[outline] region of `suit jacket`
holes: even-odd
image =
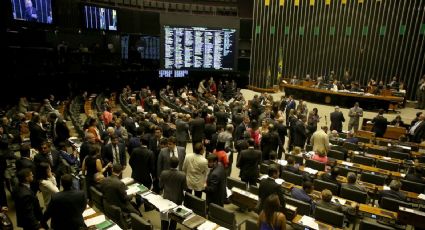
[[[331,123],[330,128],[331,132],[333,130],[337,130],[338,132],[342,132],[343,122],[345,122],[345,119],[343,113],[339,111],[340,112],[335,111],[330,114],[330,121]]]
[[[226,174],[223,166],[219,163],[218,164],[218,165],[209,172],[207,179],[207,185],[205,188],[206,198],[206,202],[209,203],[213,203],[222,206],[224,205],[224,201],[227,195],[226,190]]]
[[[16,172],[18,172],[23,169],[25,168],[29,168],[33,172],[34,176],[36,172],[36,167],[34,162],[31,160],[27,158],[22,158],[21,156],[21,158],[17,160],[15,164],[16,166]]]
[[[166,170],[170,169],[170,152],[169,148],[163,148],[159,154],[157,164],[157,175],[161,175],[161,171]],[[176,146],[177,150],[177,153],[179,161],[178,169],[181,171],[182,169],[186,153],[185,150],[185,148],[178,146]]]
[[[14,194],[15,206],[16,210],[17,226],[19,227],[31,229],[38,229],[40,226],[40,222],[42,218],[42,211],[37,196],[25,185],[19,184],[15,190],[13,194]]]
[[[70,191],[63,191],[52,195],[51,200],[44,214],[44,220],[46,221],[51,218],[51,228],[56,229],[70,230],[77,229],[85,226],[84,221],[82,214],[86,207],[87,203],[86,198],[83,191],[68,190]]]
[[[297,120],[294,127],[294,138],[293,142],[295,146],[300,146],[298,147],[304,148],[305,143],[307,138],[306,128],[303,122],[299,120]]]
[[[387,128],[388,122],[386,118],[382,116],[377,116],[372,120],[373,126],[372,131],[375,132],[375,136],[378,137],[383,137],[383,136],[385,133]]]
[[[240,168],[240,177],[243,181],[248,180],[251,178],[258,178],[259,174],[259,171],[258,166],[261,162],[261,151],[257,150],[253,148],[249,148],[245,150],[244,150],[240,153],[240,157],[237,162],[237,167]]]
[[[47,131],[43,129],[40,125],[30,121],[28,124],[30,132],[30,135],[31,147],[38,149],[41,147],[41,143],[47,140]]]
[[[338,212],[342,212],[344,211],[342,205],[340,204],[335,203],[331,202],[326,202],[322,200],[319,200],[316,204],[316,206],[325,208],[326,209],[327,209]]]
[[[176,137],[177,141],[182,142],[184,142],[188,140],[189,138],[189,124],[186,122],[180,119],[177,119],[176,122]]]
[[[282,208],[286,207],[285,206],[284,194],[283,189],[281,185],[277,184],[273,178],[270,177],[265,179],[261,180],[259,187],[260,211],[261,210],[263,209],[264,202],[267,197],[272,194],[274,194],[278,195],[281,205]]]
[[[101,182],[100,187],[103,194],[103,199],[109,203],[107,204],[114,205],[120,207],[122,211],[127,213],[131,212],[128,210],[130,210],[129,206],[131,206],[130,202],[130,198],[131,197],[127,196],[126,190],[126,186],[117,176],[113,175],[108,177],[107,177]]]
[[[341,188],[346,188],[351,189],[357,191],[367,192],[367,190],[363,187],[361,185],[355,184],[343,183],[341,186]]]
[[[310,140],[310,142],[313,147],[313,151],[317,151],[319,152],[326,153],[328,152],[330,148],[329,141],[329,136],[321,129],[315,132],[314,132]]]
[[[192,142],[201,142],[204,138],[205,136],[204,131],[205,127],[205,123],[204,119],[200,118],[196,118],[190,122],[190,130],[192,137]]]
[[[262,136],[261,140],[262,160],[266,160],[269,159],[269,155],[271,151],[277,151],[278,148],[278,146],[281,151],[282,147],[282,143],[277,133],[278,132],[269,132],[265,134]]]
[[[301,172],[298,167],[293,166],[289,165],[284,166],[282,167],[282,171],[286,171],[296,174],[301,175]]]
[[[57,174],[61,164],[62,164],[62,157],[61,157],[59,152],[55,150],[51,150],[52,158],[52,162],[54,163],[51,163],[47,154],[41,153],[36,154],[34,158],[34,162],[37,168],[38,167],[39,167],[42,162],[46,162],[46,163],[50,164],[52,171],[53,172]]]
[[[222,111],[219,111],[215,113],[216,121],[217,125],[222,125],[223,127],[227,124],[228,120],[228,114],[226,112]]]
[[[183,172],[179,171],[176,169],[168,169],[170,170],[165,170],[161,172],[159,183],[160,183],[160,187],[164,189],[163,197],[179,205],[183,203],[184,195],[183,191],[187,189],[186,176]]]
[[[380,192],[381,198],[387,197],[390,198],[395,199],[397,200],[406,202],[406,195],[403,193],[399,191],[389,190],[384,190]]]
[[[130,156],[129,163],[132,169],[132,173],[131,177],[136,180],[136,181],[145,185],[150,185],[152,182],[152,177],[155,177],[155,161],[154,156],[152,151],[150,150],[145,146],[140,146],[142,147],[135,148],[133,151],[132,155]]]
[[[235,132],[235,136],[236,140],[240,140],[243,139],[243,135],[246,130],[247,130],[247,125],[246,127],[245,123],[241,122],[237,127]]]
[[[108,144],[104,146],[102,153],[102,158],[104,162],[104,165],[108,164],[110,162],[114,162],[113,159],[114,161],[113,149],[112,151],[113,146],[112,144]],[[127,164],[125,148],[125,145],[122,143],[118,143],[117,145],[119,153],[119,158],[120,156],[119,162],[122,166],[126,166]]]
[[[56,131],[52,130],[52,137],[54,137],[54,142],[56,146],[58,143],[66,141],[70,136],[69,130],[65,122],[61,119],[57,119],[56,124],[52,124],[52,129],[54,125],[55,126],[55,130]]]
[[[419,143],[423,140],[421,139],[425,139],[425,121],[422,121],[416,128],[412,137],[412,139],[411,141],[418,143]]]

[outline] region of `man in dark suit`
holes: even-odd
[[[64,142],[67,141],[70,136],[68,127],[67,126],[65,122],[61,119],[60,120],[56,112],[51,112],[49,115],[49,121],[51,125],[51,136],[53,140],[54,145],[57,146],[60,142]]]
[[[284,147],[285,141],[287,134],[287,128],[285,124],[284,123],[284,119],[283,117],[279,117],[277,120],[276,125],[275,123],[276,130],[280,139],[280,141],[282,144],[282,145],[279,149],[277,158],[280,159],[281,159],[283,151],[284,152],[285,152]]]
[[[345,122],[345,119],[343,114],[340,110],[339,106],[336,106],[334,112],[330,113],[330,123],[331,121],[330,129],[331,131],[335,130],[339,132],[340,133],[342,132],[343,122]]]
[[[162,134],[162,130],[160,127],[156,126],[154,129],[154,134],[150,140],[149,141],[149,149],[153,151],[156,161],[161,150],[160,143],[162,139],[164,139],[163,135]]]
[[[42,143],[46,141],[47,139],[47,132],[42,125],[40,118],[40,116],[38,113],[34,112],[32,116],[33,116],[31,120],[28,124],[29,129],[30,133],[30,139],[32,148],[37,149],[39,149]]]
[[[306,118],[304,115],[300,115],[298,120],[296,121],[293,129],[294,133],[294,138],[293,142],[294,146],[297,146],[303,149],[306,142],[307,136],[305,124],[306,120]]]
[[[42,218],[42,211],[37,196],[31,191],[30,186],[34,179],[33,173],[30,169],[26,168],[18,172],[17,176],[19,181],[19,185],[16,188],[13,193],[13,197],[15,201],[16,214],[17,222],[17,226],[22,228],[25,230],[33,230],[40,229],[46,225],[41,222]]]
[[[188,124],[184,114],[180,113],[178,114],[178,118],[176,121],[176,132],[177,146],[180,146],[186,148],[187,142],[187,141],[189,138],[189,124]]]
[[[301,173],[298,167],[295,166],[295,160],[293,156],[289,156],[287,159],[287,165],[282,167],[283,172],[284,171],[287,171],[292,173],[300,175]]]
[[[286,113],[286,117],[287,127],[289,124],[289,118],[288,120],[289,116],[290,110],[293,109],[295,110],[296,108],[296,104],[295,100],[294,100],[292,95],[291,94],[288,98],[288,100],[286,104],[285,113]]]
[[[386,131],[388,123],[387,119],[383,116],[384,112],[384,110],[382,109],[380,109],[377,116],[372,120],[373,126],[372,131],[375,132],[375,136],[378,137],[383,137]]]
[[[249,128],[250,121],[250,117],[248,116],[244,116],[243,121],[237,127],[235,133],[235,139],[236,141],[244,139],[243,135],[245,131]]]
[[[326,173],[321,175],[320,179],[327,182],[335,184],[338,186],[338,190],[341,186],[341,184],[337,179],[338,175],[339,177],[340,171],[339,173],[339,168],[335,167],[333,167],[330,173]]]
[[[83,162],[86,156],[88,156],[90,151],[90,145],[92,145],[96,143],[96,139],[93,133],[86,132],[85,140],[80,147],[80,155],[79,153],[80,162]],[[80,169],[81,167],[83,165],[80,165]]]
[[[135,213],[140,215],[140,213],[130,202],[133,196],[127,196],[126,190],[126,186],[119,178],[121,175],[123,168],[120,164],[114,164],[113,166],[112,175],[102,180],[100,187],[103,193],[105,205],[115,205],[121,208],[121,211],[127,214],[131,213]]]
[[[206,194],[206,203],[213,203],[223,207],[226,196],[227,195],[226,190],[226,174],[224,168],[222,164],[218,162],[218,158],[216,154],[209,154],[207,160],[208,158],[208,167],[210,168],[210,172],[208,175],[205,189],[204,190]]]
[[[203,140],[205,136],[204,129],[205,131],[205,122],[203,118],[201,118],[198,112],[194,112],[194,116],[195,118],[191,121],[190,122],[190,131],[192,138],[192,146],[194,147],[195,144],[199,142],[203,142]]]
[[[164,189],[163,197],[173,202],[178,205],[181,205],[184,199],[184,192],[187,188],[186,177],[185,173],[181,172],[177,168],[180,163],[178,158],[174,156],[170,158],[170,169],[162,171],[160,178],[160,187]],[[161,230],[175,230],[177,223],[174,219],[169,222],[165,220],[161,220]]]
[[[86,198],[83,191],[72,190],[73,178],[71,174],[66,174],[61,177],[61,183],[63,187],[63,191],[53,194],[48,206],[44,214],[43,219],[46,223],[51,217],[51,228],[56,229],[71,230],[80,228],[85,227],[84,220],[82,214],[86,208],[87,202]]]
[[[155,161],[153,153],[151,150],[149,150],[145,144],[145,140],[140,139],[141,146],[134,149],[130,157],[129,162],[130,167],[131,165],[132,173],[131,177],[137,182],[142,184],[150,189],[152,185],[152,178],[155,178],[156,174],[155,173]]]
[[[357,178],[357,177],[355,173],[351,172],[350,171],[347,175],[347,183],[342,184],[341,187],[342,188],[346,188],[358,191],[367,192],[366,188],[365,188],[357,183],[356,184]]]
[[[228,121],[228,115],[225,111],[224,107],[222,106],[220,106],[219,111],[214,114],[214,115],[216,118],[216,123],[218,126],[225,127]]]
[[[384,190],[380,192],[380,197],[381,199],[385,197],[391,198],[394,199],[405,202],[407,201],[406,196],[403,192],[400,191],[401,186],[401,182],[397,180],[392,180],[389,186],[390,188],[390,190]]]
[[[20,153],[21,157],[15,162],[16,168],[16,172],[18,172],[25,168],[29,168],[33,173],[34,176],[36,173],[36,168],[35,163],[31,160],[30,155],[30,146],[28,145],[22,145],[20,149]],[[31,190],[36,194],[38,190],[38,183],[35,179],[31,184]]]
[[[111,162],[111,163],[115,164],[119,164],[125,169],[127,164],[126,157],[125,146],[123,143],[119,142],[119,140],[118,136],[114,135],[111,138],[111,144],[108,144],[104,146],[102,153],[102,158],[104,162],[103,162],[105,165]]]
[[[409,129],[410,141],[418,143],[422,142],[423,139],[425,139],[425,115],[420,113],[419,120]]]
[[[273,124],[269,124],[268,127],[269,132],[268,132],[262,136],[261,141],[262,160],[267,160],[269,159],[269,155],[272,151],[276,152],[279,146],[279,150],[282,150],[283,146],[278,134]]]
[[[245,150],[242,151],[236,165],[240,169],[240,173],[239,178],[240,176],[241,180],[252,185],[256,185],[259,174],[259,171],[258,166],[261,162],[261,151],[257,150],[254,149],[254,141],[252,138],[248,140],[249,148]]]
[[[51,148],[51,144],[48,142],[43,142],[41,145],[41,150],[34,158],[34,162],[36,166],[37,172],[40,167],[40,164],[43,162],[48,163],[51,167],[52,172],[56,175],[55,176],[57,182],[57,186],[60,187],[60,178],[62,174],[61,170],[63,162],[62,163],[62,158],[57,150],[52,150]]]
[[[282,209],[283,210],[285,206],[284,194],[282,186],[276,183],[275,179],[279,178],[279,170],[275,165],[271,165],[269,168],[268,173],[268,178],[261,180],[259,187],[259,211],[263,210],[263,207],[264,203],[263,203],[269,195],[274,194],[278,195]]]
[[[183,147],[177,146],[176,145],[176,139],[175,137],[172,137],[168,138],[168,147],[162,149],[158,157],[157,168],[157,175],[161,175],[162,171],[170,169],[170,158],[174,156],[178,158],[179,162],[178,169],[181,170],[183,165],[186,153],[185,149]]]

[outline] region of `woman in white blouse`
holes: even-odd
[[[52,174],[50,165],[44,162],[40,164],[40,167],[38,172],[37,172],[39,180],[39,188],[42,193],[43,198],[45,207],[47,207],[51,199],[52,194],[59,192],[59,190],[57,186],[56,180],[53,174]]]
[[[196,197],[202,198],[201,197],[205,186],[208,169],[208,162],[203,155],[205,151],[204,150],[204,146],[200,142],[195,144],[194,150],[195,154],[190,154],[186,156],[184,161],[182,170],[186,175],[187,186],[189,190],[191,194],[193,189]]]

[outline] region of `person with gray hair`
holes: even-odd
[[[381,199],[385,197],[386,197],[394,199],[401,201],[406,201],[406,195],[400,191],[401,186],[401,182],[398,180],[392,180],[389,186],[390,188],[390,190],[385,190],[381,191],[380,196]]]
[[[347,183],[342,184],[342,188],[346,188],[358,191],[366,192],[366,190],[363,186],[359,185],[356,181],[357,181],[357,175],[354,173],[353,172],[349,172],[347,175]]]

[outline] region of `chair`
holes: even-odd
[[[340,213],[327,209],[323,208],[318,206],[318,207],[315,208],[314,214],[314,218],[319,221],[329,224],[335,227],[342,228],[343,228],[344,222],[344,214]]]
[[[303,177],[300,175],[295,174],[287,171],[283,171],[281,177],[287,182],[302,186],[303,182]]]
[[[219,225],[228,229],[235,229],[236,224],[235,213],[213,203],[209,203],[208,215],[208,219],[213,222]]]
[[[405,202],[398,200],[386,197],[382,197],[380,201],[380,208],[381,208],[395,212],[398,212],[399,208],[399,206],[406,207],[410,208],[411,206],[411,205]]]
[[[353,158],[352,162],[354,163],[361,164],[369,166],[373,166],[375,162],[375,160],[376,159],[367,157],[355,155]]]
[[[352,173],[358,174],[358,171],[355,169],[351,168],[347,166],[343,167],[345,166],[336,166],[339,170],[339,174],[342,176],[346,177],[349,171],[350,172],[354,172]]]
[[[303,201],[298,200],[290,197],[289,196],[285,196],[285,201],[286,203],[294,206],[297,207],[297,214],[302,215],[310,215],[311,211],[311,206],[310,204]]]
[[[260,173],[263,174],[268,174],[269,165],[262,163],[260,165]]]
[[[184,205],[198,215],[203,216],[201,217],[206,217],[207,212],[206,209],[206,201],[193,195],[189,193],[185,193],[184,201]]]
[[[352,143],[348,142],[344,142],[343,147],[348,150],[357,151],[361,151],[361,147],[359,145]]]
[[[245,222],[245,230],[258,230],[257,222],[251,219],[247,219]]]
[[[381,175],[376,175],[371,173],[365,172],[364,171],[361,175],[361,181],[378,185],[382,186],[386,183],[385,182],[386,177]]]
[[[309,159],[305,161],[307,162],[306,163],[305,166],[319,171],[325,171],[326,164],[325,166],[325,164],[314,160]]]
[[[387,156],[388,155],[388,151],[383,149],[372,148],[368,148],[367,147],[366,152],[371,154],[383,156]]]
[[[335,195],[339,193],[338,191],[339,189],[338,185],[333,183],[327,182],[319,179],[315,179],[313,183],[314,183],[314,189],[318,191],[321,191],[325,189],[329,189],[332,193],[333,194]]]
[[[131,226],[132,230],[153,230],[153,225],[149,222],[140,216],[134,213],[132,213],[130,214],[131,218]]]
[[[259,193],[259,187],[254,185],[250,185],[249,188],[249,192],[253,194],[258,195]]]
[[[425,189],[425,185],[420,183],[412,182],[413,181],[403,180],[402,178],[401,182],[402,186],[401,185],[401,190],[408,191],[420,194],[420,193],[424,193]]]
[[[286,154],[285,155],[285,160],[287,160],[291,155],[294,159],[296,164],[303,165],[304,165],[304,158],[301,156]]]
[[[363,192],[358,190],[354,190],[349,188],[342,187],[340,193],[340,197],[350,200],[355,201],[358,203],[362,203],[366,205],[368,196],[367,192]]]
[[[374,222],[371,222],[363,220],[360,222],[359,229],[360,230],[394,230],[396,229],[389,226],[379,224]]]
[[[345,160],[345,154],[342,152],[337,150],[333,150],[331,149],[327,154],[328,157],[333,159],[340,160]]]
[[[105,215],[115,222],[117,224],[123,229],[127,229],[131,222],[124,217],[124,213],[121,210],[121,208],[115,205],[110,204],[106,201],[104,201],[104,211]]]
[[[90,192],[91,198],[94,204],[99,210],[103,212],[104,210],[103,197],[103,193],[96,189],[94,186],[90,186]]]
[[[358,140],[358,142],[365,143],[369,143],[370,141],[370,139],[365,137],[357,136],[356,137]]]
[[[410,155],[409,153],[405,153],[396,151],[390,151],[388,154],[389,157],[398,159],[402,160],[406,160],[410,159]]]
[[[376,165],[377,168],[385,169],[386,170],[398,172],[399,170],[399,164],[387,161],[381,160],[377,160]]]
[[[244,190],[246,190],[247,186],[247,183],[245,182],[240,181],[240,180],[229,177],[227,177],[227,186],[230,190],[231,189],[234,187]]]

